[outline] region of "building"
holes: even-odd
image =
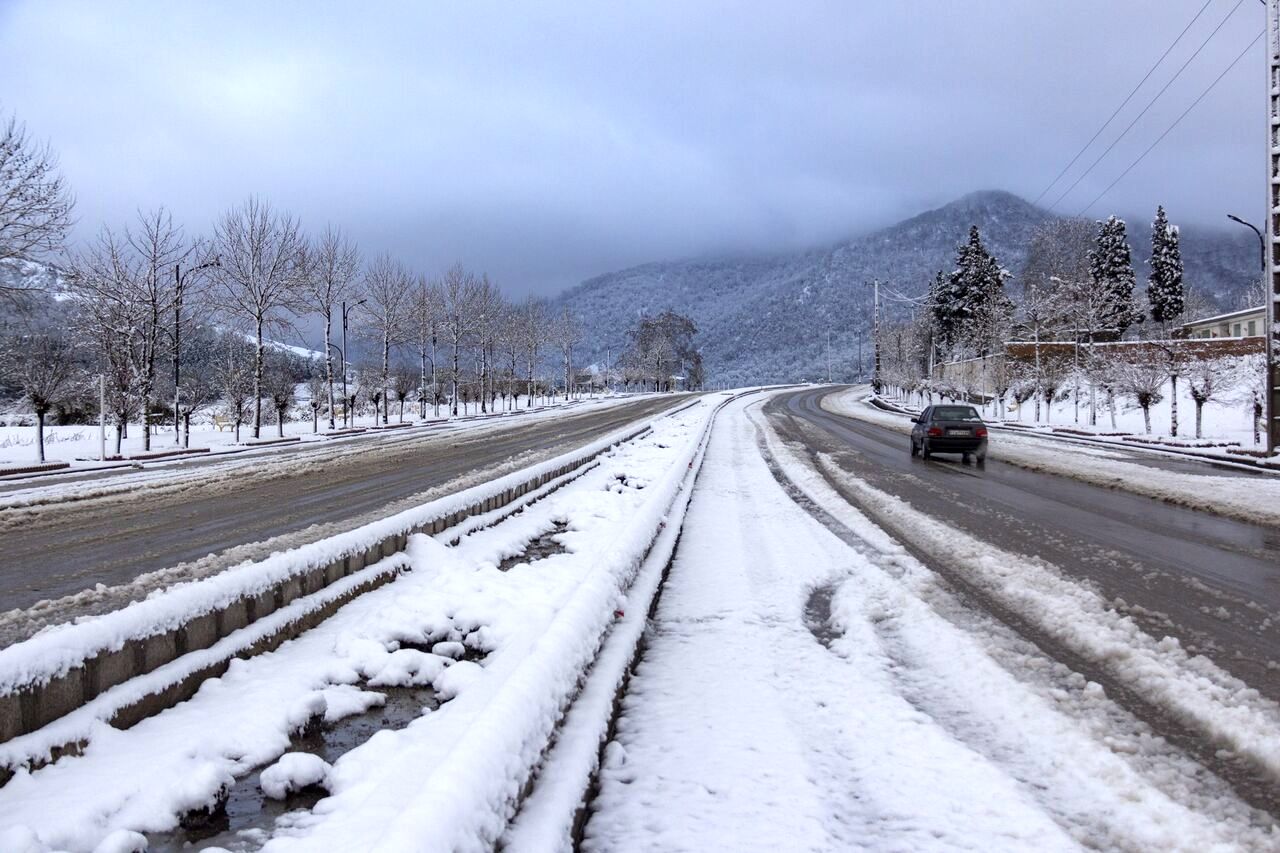
[[[1256,307],[1218,315],[1186,323],[1181,326],[1185,338],[1215,338],[1264,336],[1266,327],[1266,306]]]

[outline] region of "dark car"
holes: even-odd
[[[985,461],[988,431],[979,414],[971,405],[935,405],[925,409],[918,418],[913,419],[914,424],[911,435],[911,456],[922,455],[926,460],[936,453],[958,453],[963,455],[963,461],[968,462],[972,454],[980,464]]]

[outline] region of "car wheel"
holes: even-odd
[[[927,460],[931,458],[932,453],[928,444],[927,440],[922,441],[921,448],[921,454],[923,459]]]
[[[911,457],[916,457],[919,453],[919,448],[914,438],[912,438],[911,441],[910,453]]]

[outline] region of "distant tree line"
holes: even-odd
[[[67,422],[97,414],[101,394],[118,449],[131,423],[140,424],[144,449],[151,449],[157,424],[172,424],[176,443],[188,442],[192,416],[214,407],[237,431],[247,426],[255,439],[271,421],[281,433],[300,385],[308,387],[313,428],[349,425],[360,408],[386,423],[415,407],[419,417],[477,409],[482,412],[533,405],[535,397],[567,398],[618,379],[611,369],[586,371],[575,360],[581,324],[567,307],[555,312],[543,299],[510,300],[488,276],[457,265],[432,278],[385,254],[366,261],[355,244],[336,226],[308,235],[296,218],[255,195],[222,214],[209,235],[188,235],[164,207],[143,212],[123,227],[104,226],[86,247],[65,249],[74,202],[48,146],[35,143],[13,117],[0,132],[0,263],[58,260],[60,294],[24,293],[22,284],[0,286],[10,319],[0,322],[0,395],[24,398],[37,420],[39,455],[44,459],[43,426],[51,412]],[[640,323],[621,363],[629,365],[623,384],[667,389],[682,372],[686,388],[700,383],[700,360],[692,347],[693,325],[668,312]],[[312,358],[281,344],[307,316],[322,318],[324,352]],[[340,348],[344,321],[352,338],[377,352],[376,360],[356,362]]]

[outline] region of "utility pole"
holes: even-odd
[[[1268,454],[1275,454],[1280,447],[1280,274],[1277,270],[1277,251],[1280,247],[1280,202],[1280,0],[1267,0],[1266,45],[1267,67],[1266,89],[1268,93],[1266,149],[1268,153],[1268,173],[1266,229],[1270,246],[1266,254],[1266,276],[1264,292],[1267,296],[1266,432]]]
[[[880,323],[880,283],[878,279],[873,279],[874,295],[873,329],[874,361],[872,387],[878,393],[881,387],[882,377]]]

